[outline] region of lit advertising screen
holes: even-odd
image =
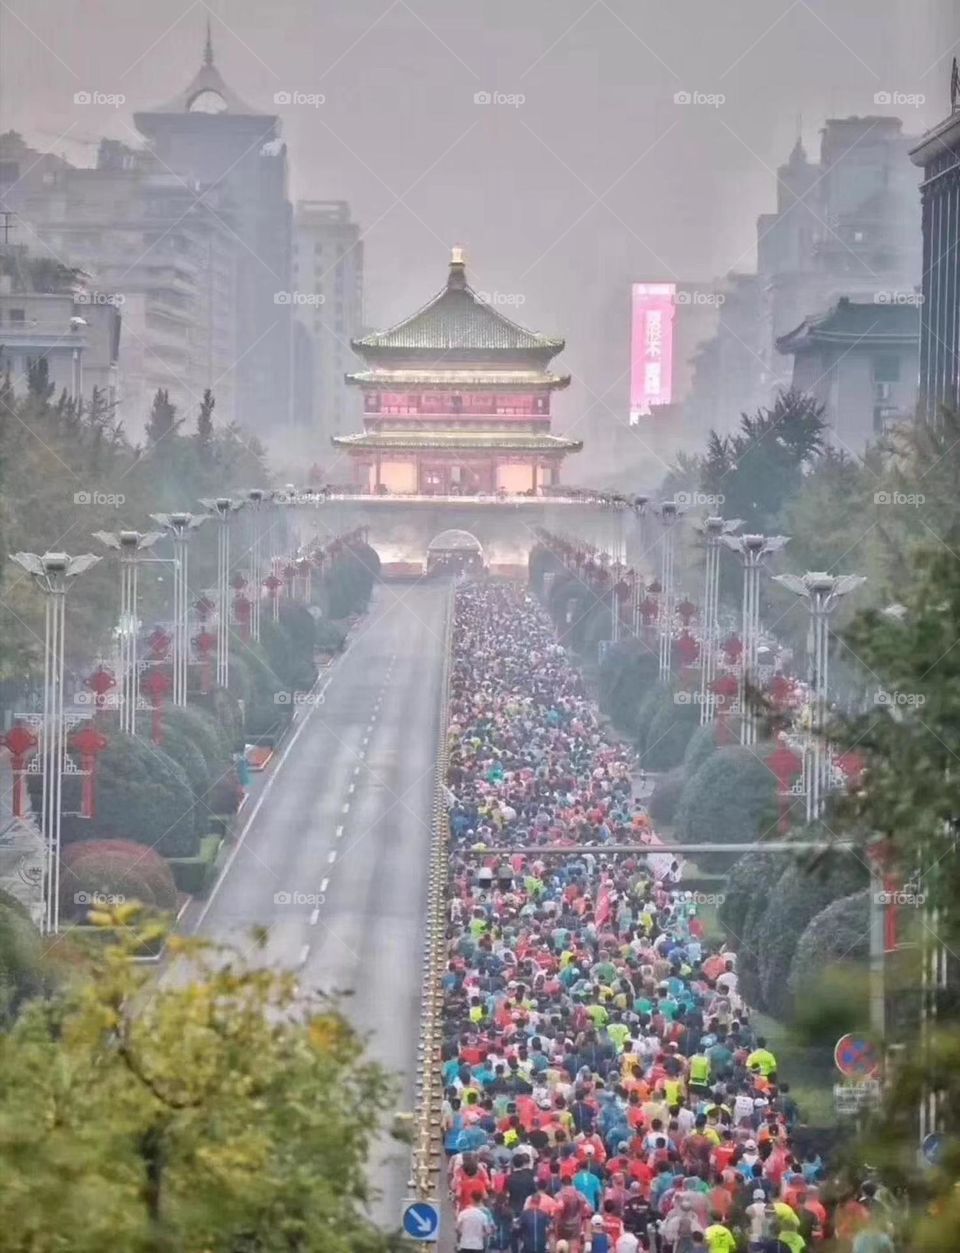
[[[632,424],[651,413],[651,406],[669,404],[672,399],[672,377],[674,322],[676,305],[676,283],[634,283],[632,287],[632,319],[630,419]]]

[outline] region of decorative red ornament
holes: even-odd
[[[658,603],[648,595],[639,604],[639,610],[643,624],[648,625],[652,624],[655,620],[658,612]]]
[[[686,598],[677,607],[677,612],[685,628],[697,613],[697,607]]]
[[[158,668],[153,668],[141,682],[141,691],[153,702],[152,733],[152,739],[155,744],[160,745],[162,741],[162,710],[164,700],[172,688],[172,680],[164,671]]]
[[[110,670],[101,665],[84,679],[84,686],[94,693],[94,701],[96,709],[103,709],[107,693],[117,686],[117,680]]]
[[[722,706],[728,700],[737,696],[739,692],[739,684],[737,679],[731,675],[723,675],[714,680],[711,686],[714,693],[718,698],[718,704]]]
[[[782,708],[788,704],[794,695],[794,685],[785,675],[778,673],[772,676],[767,689],[772,701],[777,707]]]
[[[81,768],[85,773],[83,778],[81,796],[81,817],[92,819],[95,815],[95,784],[97,757],[106,749],[109,743],[108,737],[91,723],[80,726],[68,739],[68,748],[80,757]]]
[[[148,661],[159,662],[167,659],[172,642],[172,636],[158,625],[151,633],[147,640],[150,650]]]
[[[864,755],[856,751],[850,751],[839,755],[835,759],[837,767],[841,770],[845,777],[849,788],[859,787],[866,763]]]
[[[283,585],[283,581],[274,574],[271,574],[263,581],[268,590],[271,597],[276,597],[278,591]]]
[[[12,801],[12,813],[14,817],[22,817],[25,810],[25,764],[35,754],[39,741],[38,736],[27,727],[17,722],[7,733],[0,735],[0,745],[7,748],[11,757],[11,766],[14,777],[14,783]]]
[[[217,645],[217,636],[205,630],[193,638],[193,644],[200,655],[201,661],[201,690],[204,695],[210,692],[212,678],[211,663],[212,654]]]
[[[241,638],[246,639],[250,638],[252,603],[250,599],[241,593],[234,600],[234,613],[240,629]]]
[[[739,637],[734,634],[728,637],[721,645],[721,649],[729,665],[735,665],[739,660],[743,651],[743,644]]]
[[[778,781],[778,794],[780,811],[779,818],[779,828],[782,833],[789,831],[790,789],[793,782],[801,773],[803,768],[802,758],[787,745],[784,738],[781,738],[777,748],[766,757],[766,763]]]
[[[201,623],[205,623],[216,608],[216,604],[208,597],[204,595],[195,602],[194,607],[200,619]]]
[[[230,581],[230,585],[235,591],[242,591],[247,585],[247,580],[240,572],[236,572]]]
[[[684,630],[677,639],[675,646],[676,653],[682,667],[690,667],[695,663],[700,653],[700,645],[688,631]]]

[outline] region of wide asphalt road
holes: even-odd
[[[397,1109],[413,1109],[428,861],[438,744],[440,689],[450,584],[444,581],[376,586],[369,612],[353,634],[347,652],[321,682],[322,702],[303,709],[262,801],[257,801],[232,861],[192,925],[199,935],[247,946],[252,925],[267,924],[270,936],[263,960],[300,971],[301,987],[351,992],[343,1008],[356,1027],[369,1035],[369,1053],[403,1078]],[[384,1228],[396,1228],[410,1170],[408,1149],[388,1140],[376,1147],[370,1178],[384,1194],[373,1215]]]

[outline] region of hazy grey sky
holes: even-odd
[[[519,320],[569,339],[564,361],[578,382],[562,400],[569,414],[599,396],[621,413],[626,395],[629,283],[642,278],[693,281],[752,266],[756,215],[775,203],[774,171],[794,142],[799,114],[811,155],[824,117],[897,111],[917,134],[946,112],[950,47],[960,34],[956,0],[472,0],[196,0],[5,0],[0,6],[0,129],[17,128],[34,144],[91,164],[100,134],[133,141],[132,112],[173,97],[199,66],[207,12],[212,16],[217,65],[240,97],[268,112],[278,91],[324,94],[325,104],[279,106],[290,153],[293,197],[348,199],[366,234],[368,322],[387,324],[427,298],[442,280],[449,244],[465,244],[474,287],[524,296]],[[924,95],[926,104],[900,109],[875,106],[879,90]],[[78,89],[125,95],[121,107],[73,104]],[[726,97],[720,106],[674,103],[679,90]],[[525,97],[523,103],[474,103],[478,91]]]

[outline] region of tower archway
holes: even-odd
[[[484,564],[483,546],[478,538],[466,530],[450,529],[441,532],[430,541],[427,550],[427,573],[459,573],[463,571],[480,571]]]

